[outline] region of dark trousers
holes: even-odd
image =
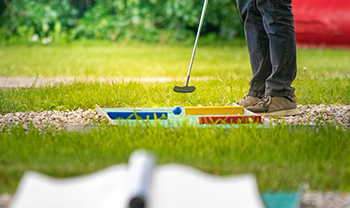
[[[250,82],[250,87],[248,95],[257,97],[270,96],[293,96],[295,89],[291,85],[296,76],[297,69],[296,62],[296,45],[294,25],[294,19],[291,6],[292,0],[237,0],[237,5],[244,24],[245,34],[249,52],[253,77]]]

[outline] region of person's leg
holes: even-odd
[[[294,21],[291,4],[292,4],[292,0],[257,0],[257,6],[262,16],[263,24],[269,39],[269,44],[272,67],[272,72],[266,80],[266,86],[265,95],[277,97],[291,96],[293,97],[295,89],[291,85],[295,78],[297,70],[296,59],[296,45],[294,25]]]
[[[252,71],[253,73],[253,77],[250,82],[250,88],[247,96],[258,97],[263,97],[265,94],[266,84],[266,79],[271,75],[272,71],[270,56],[270,48],[269,39],[265,31],[261,14],[257,6],[257,0],[237,0],[237,6],[243,21],[244,21],[244,27],[246,39],[247,44],[249,52]]]

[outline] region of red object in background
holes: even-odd
[[[298,46],[341,48],[346,48],[350,49],[350,0],[293,0],[292,4],[295,22],[295,28],[297,43]]]
[[[231,115],[229,116],[199,116],[199,124],[245,124],[250,123],[251,120],[254,123],[262,123],[262,119],[261,115]]]

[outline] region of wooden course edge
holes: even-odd
[[[108,119],[109,123],[113,125],[117,125],[117,123],[110,118],[107,114],[108,113],[105,113],[96,103],[95,105],[96,111],[99,115],[104,117]]]

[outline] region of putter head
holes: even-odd
[[[195,91],[196,87],[195,89],[195,86],[186,86],[182,87],[178,86],[174,86],[173,90],[176,92],[181,93],[190,93],[194,91]]]

